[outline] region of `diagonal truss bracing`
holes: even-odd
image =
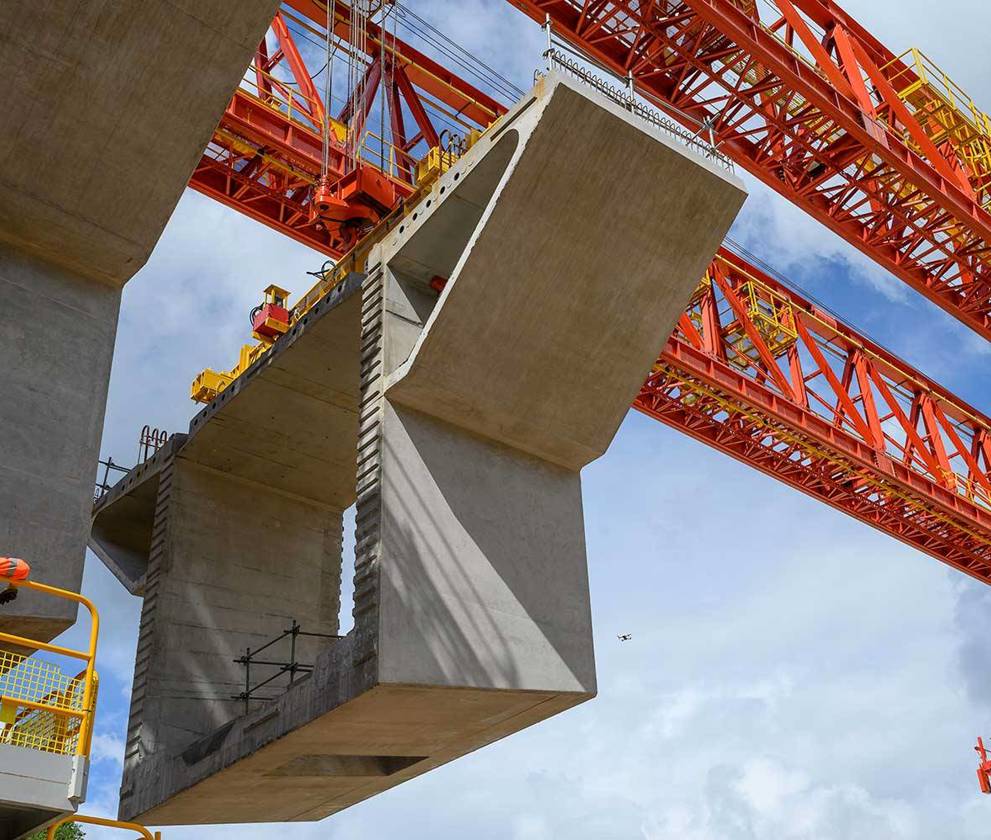
[[[549,18],[556,34],[622,77],[632,77],[638,92],[690,127],[712,133],[722,152],[923,294],[988,339],[991,334],[991,121],[940,71],[917,50],[896,57],[831,1],[807,0],[509,0],[540,23]]]
[[[725,247],[713,262],[634,403],[635,408],[905,542],[985,582],[991,582],[991,420],[892,355]]]

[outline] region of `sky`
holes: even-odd
[[[978,795],[972,746],[978,734],[991,735],[989,696],[991,589],[641,415],[630,413],[607,454],[582,473],[599,692],[597,699],[316,824],[295,824],[284,833],[296,839],[441,838],[721,840],[987,837],[991,826],[991,799]],[[186,191],[147,265],[125,287],[102,450],[119,462],[133,463],[142,424],[182,431],[197,407],[188,400],[189,381],[203,367],[228,368],[248,335],[246,314],[269,282],[302,292],[322,257],[203,197]],[[735,239],[890,349],[987,413],[989,346],[784,201],[746,177],[751,194],[732,233]],[[920,45],[986,108],[991,58],[978,38],[991,24],[991,6],[964,0],[846,0],[844,7],[895,50]],[[89,555],[83,591],[96,600],[104,620],[99,663],[102,681],[87,813],[115,813],[140,605]],[[543,48],[539,29],[502,0],[408,0],[410,7],[522,87],[528,87]],[[271,838],[281,826],[165,829],[166,839]]]

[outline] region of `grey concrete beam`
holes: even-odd
[[[42,4],[25,0],[8,0],[0,6],[0,74],[6,81],[2,98],[5,130],[0,133],[0,240],[82,275],[120,286],[142,266],[157,241],[259,41],[277,9],[277,0],[154,0],[138,4],[59,0]]]
[[[30,562],[35,580],[78,592],[84,556],[120,297],[119,289],[87,279],[29,257],[0,242],[0,394],[0,555],[21,556]],[[75,603],[24,591],[16,601],[0,610],[0,629],[45,641],[53,637],[74,622]]]
[[[531,107],[517,108],[461,164],[472,211],[443,204],[425,208],[407,228],[391,265],[400,277],[415,286],[436,274],[451,279],[401,368],[391,376],[389,398],[575,470],[603,454],[683,309],[686,285],[701,277],[745,198],[741,183],[724,170],[698,157],[688,167],[685,146],[658,131],[645,146],[644,124],[615,103],[601,98],[592,109],[586,96],[559,77],[550,76],[541,84],[554,90]]]

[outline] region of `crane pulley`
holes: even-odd
[[[310,218],[316,230],[325,230],[332,234],[342,250],[350,250],[372,227],[392,210],[401,196],[385,165],[385,123],[387,106],[394,110],[400,107],[397,101],[388,104],[385,94],[379,94],[381,127],[377,139],[379,161],[377,167],[363,160],[368,138],[367,122],[374,103],[379,79],[393,67],[395,59],[387,50],[387,19],[392,0],[353,0],[349,5],[331,0],[327,4],[327,19],[325,41],[326,72],[322,129],[322,148],[321,173],[310,203]],[[334,66],[338,48],[336,29],[345,24],[348,30],[343,49],[346,57],[348,89],[340,119],[344,124],[342,171],[331,172],[331,145],[337,138],[331,127],[334,104]],[[377,44],[372,43],[368,33],[375,15],[379,15]],[[377,49],[379,62],[366,68],[365,57]],[[402,117],[392,114],[393,123]],[[390,161],[395,157],[394,150],[390,149]]]

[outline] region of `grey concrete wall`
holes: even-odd
[[[384,412],[382,550],[380,600],[379,680],[386,683],[584,693],[595,694],[596,686],[579,474],[480,437],[416,411],[387,404]]]
[[[336,634],[338,625],[342,534],[341,513],[207,468],[180,456],[160,481],[159,500],[139,638],[126,760],[128,768],[154,752],[176,753],[244,711],[242,703],[229,699],[244,688],[244,668],[232,660],[278,636],[295,620],[308,632]],[[326,641],[301,637],[297,644],[298,661],[311,664]],[[289,639],[268,650],[263,659],[288,661]],[[256,683],[276,672],[276,668],[256,666],[251,681]],[[288,680],[281,678],[269,691],[283,691]]]
[[[28,256],[0,242],[0,454],[0,555],[21,556],[30,562],[34,579],[78,592],[91,511],[93,488],[121,291]],[[75,621],[75,604],[23,591],[15,602],[0,610],[0,629],[43,639],[52,638]]]
[[[4,80],[4,130],[0,132],[0,238],[80,273],[120,285],[146,261],[279,3],[275,0],[146,0],[142,3],[60,0],[40,4],[31,0],[6,0],[0,6],[0,75]]]

